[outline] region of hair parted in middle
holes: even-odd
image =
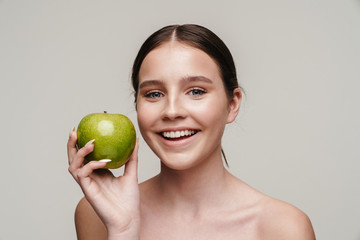
[[[214,33],[208,29],[202,26],[194,24],[186,24],[182,25],[170,25],[162,28],[155,32],[147,38],[141,47],[134,61],[133,65],[131,78],[135,97],[135,104],[137,100],[137,94],[139,83],[138,77],[141,65],[143,61],[149,52],[164,43],[171,41],[177,41],[199,49],[208,54],[217,64],[221,75],[228,98],[232,98],[234,89],[239,88],[235,64],[231,53],[223,41]]]

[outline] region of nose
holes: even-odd
[[[172,96],[168,95],[167,99],[168,100],[164,102],[163,112],[162,115],[162,119],[165,120],[171,120],[182,119],[186,117],[186,110],[184,105],[180,97],[173,95]]]

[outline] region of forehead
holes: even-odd
[[[140,82],[145,79],[157,79],[162,80],[168,78],[182,78],[185,76],[203,76],[214,80],[219,79],[221,80],[219,68],[216,62],[205,52],[199,49],[177,41],[171,41],[163,44],[149,52],[147,56],[144,59],[139,72],[139,78]]]

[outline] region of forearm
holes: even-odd
[[[107,229],[108,235],[107,240],[139,240],[140,238],[140,232],[139,227],[140,225],[138,221],[134,221],[136,222],[136,224],[132,224],[126,228],[121,230],[113,228],[114,229],[110,228]]]
[[[140,239],[139,232],[137,231],[126,231],[128,232],[117,233],[113,233],[109,232],[108,235],[107,240],[138,240]]]

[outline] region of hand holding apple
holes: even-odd
[[[85,156],[89,155],[94,149],[94,142],[90,141],[83,147],[79,149],[76,146],[78,141],[75,127],[70,133],[67,147],[69,166],[68,170],[80,186],[84,194],[86,199],[91,205],[106,227],[108,234],[108,239],[139,239],[140,219],[140,199],[137,172],[138,154],[138,141],[135,142],[135,147],[131,156],[125,166],[124,172],[123,176],[116,177],[108,170],[99,168],[104,168],[106,163],[101,161],[91,161],[84,165]]]
[[[103,113],[93,113],[85,116],[80,122],[77,129],[77,143],[79,148],[83,147],[91,140],[95,139],[94,144],[94,150],[85,157],[85,162],[96,160],[97,161],[105,159],[110,159],[111,161],[104,168],[113,169],[118,168],[125,164],[134,150],[136,139],[136,134],[135,129],[131,121],[125,116],[121,114],[110,114],[105,112]]]

